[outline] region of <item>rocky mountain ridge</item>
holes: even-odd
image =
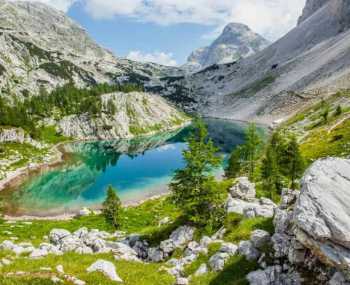
[[[246,25],[238,23],[229,23],[224,29],[222,33],[210,46],[198,49],[191,54],[188,59],[186,64],[182,67],[189,72],[194,72],[215,64],[223,64],[233,62],[252,55],[259,51],[260,51],[267,47],[270,43],[265,38],[254,32]]]
[[[305,7],[314,7],[312,3],[318,4],[312,9],[305,9],[304,16],[305,20],[279,40],[260,52],[234,63],[211,66],[197,73],[187,76],[170,79],[163,82],[163,95],[178,103],[185,109],[198,112],[206,116],[243,120],[250,120],[265,123],[270,123],[276,120],[284,119],[295,112],[308,103],[322,98],[318,95],[326,96],[341,89],[350,88],[350,56],[348,52],[350,45],[349,21],[350,17],[350,2],[343,0],[316,1],[308,0]]]
[[[36,2],[27,2],[0,0],[0,89],[2,94],[9,95],[20,95],[37,94],[42,87],[49,91],[70,82],[74,82],[77,87],[87,87],[97,83],[106,83],[113,84],[127,82],[147,85],[150,79],[170,75],[175,75],[180,71],[175,68],[170,68],[150,63],[139,63],[115,57],[111,52],[101,47],[90,38],[85,30],[63,13],[44,4]]]

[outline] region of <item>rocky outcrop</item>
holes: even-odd
[[[124,138],[131,138],[136,136],[149,135],[161,132],[173,130],[181,127],[189,122],[187,116],[177,110],[166,102],[167,101],[159,96],[145,93],[135,92],[129,93],[116,93],[106,94],[102,96],[103,111],[99,117],[94,117],[88,114],[79,115],[73,115],[65,117],[58,122],[58,131],[65,136],[83,140],[92,140],[96,139],[107,140]]]
[[[349,207],[350,203],[350,160],[333,158],[317,161],[306,173],[303,179],[301,192],[295,207],[294,214],[294,219],[296,228],[296,237],[298,241],[308,248],[323,262],[327,264],[344,270],[350,273],[350,211]]]
[[[249,181],[247,177],[241,177],[237,179],[231,188],[230,193],[226,202],[226,209],[228,213],[235,213],[243,215],[248,218],[259,217],[274,217],[274,210],[277,206],[269,199],[265,198],[258,199],[254,197],[256,196],[255,185]]]
[[[224,29],[222,33],[210,46],[198,49],[190,55],[186,64],[182,68],[189,72],[195,72],[214,64],[222,64],[236,61],[242,58],[252,55],[257,52],[262,50],[269,45],[268,41],[258,34],[253,32],[248,26],[238,23],[229,23]]]
[[[280,206],[276,209],[274,218],[275,232],[271,239],[272,243],[274,258],[267,268],[250,273],[247,277],[251,284],[344,284],[350,284],[350,267],[349,262],[350,254],[349,240],[350,216],[348,207],[350,200],[350,159],[328,158],[316,162],[307,170],[301,182],[302,186],[300,193],[296,191],[286,189],[282,190],[282,198]]]

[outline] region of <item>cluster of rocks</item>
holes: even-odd
[[[274,218],[275,232],[271,239],[273,248],[274,257],[273,262],[263,269],[250,273],[247,277],[251,285],[287,284],[317,284],[346,285],[350,284],[350,212],[349,208],[350,198],[350,160],[329,158],[314,163],[305,174],[301,182],[302,187],[300,192],[284,189],[282,193],[282,200],[280,206],[276,208]]]
[[[240,177],[235,184],[230,190],[226,204],[226,209],[228,213],[236,213],[241,214],[248,218],[259,217],[265,217],[270,218],[274,216],[274,211],[277,206],[274,202],[267,198],[263,198],[257,199],[256,196],[255,184],[250,182],[247,177]]]

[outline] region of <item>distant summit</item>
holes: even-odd
[[[190,55],[187,62],[184,66],[185,69],[190,72],[195,72],[214,64],[222,64],[236,61],[241,58],[244,58],[262,50],[269,45],[269,41],[253,31],[246,25],[238,23],[229,23],[224,29],[222,33],[210,46],[198,49]]]

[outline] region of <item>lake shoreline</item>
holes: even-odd
[[[45,162],[34,166],[18,169],[5,179],[0,181],[0,191],[5,189],[11,191],[17,191],[16,187],[20,186],[30,175],[37,175],[38,172],[44,171],[59,167],[63,162],[67,160],[66,155],[68,155],[63,146],[70,143],[81,142],[96,142],[89,140],[74,140],[60,143],[52,147],[51,152],[54,152],[51,157],[50,161]],[[63,208],[43,210],[37,210],[29,208],[27,211],[20,208],[11,212],[11,207],[7,212],[4,219],[11,220],[63,220],[72,219],[77,216],[80,210],[86,207],[92,210],[101,210],[101,204],[92,204],[84,205],[82,202],[74,207],[63,209]],[[136,191],[130,195],[125,197],[125,199],[121,196],[123,207],[135,207],[148,201],[169,195],[170,190],[167,183],[160,184],[143,192]],[[179,127],[166,131],[169,132],[183,129],[191,123],[187,122]],[[238,121],[224,119],[220,119],[220,121],[225,121],[234,123]],[[151,137],[153,135],[141,136],[144,137]]]
[[[64,160],[63,158],[65,153],[59,149],[59,147],[69,143],[84,142],[94,142],[100,140],[79,140],[78,139],[59,143],[53,146],[49,150],[49,152],[54,152],[54,154],[50,157],[49,161],[44,162],[33,165],[28,165],[6,173],[6,177],[0,180],[0,192],[7,188],[12,186],[17,185],[32,173],[39,171],[47,170],[51,168],[59,166]],[[170,128],[158,134],[173,131],[180,130],[190,125],[192,121],[190,120],[179,126],[173,127],[175,128]],[[155,135],[158,133],[153,132],[141,136],[137,136],[129,138],[119,138],[114,140],[129,140],[133,139],[150,137]]]
[[[6,173],[6,177],[0,180],[0,192],[8,188],[12,188],[22,184],[29,176],[42,171],[46,171],[60,166],[66,160],[65,157],[66,154],[62,146],[70,143],[87,142],[96,142],[100,140],[69,140],[71,141],[61,142],[51,147],[48,152],[54,152],[47,161],[33,165],[28,165]],[[9,221],[30,220],[67,220],[75,218],[81,209],[78,210],[73,210],[69,213],[51,214],[53,215],[43,213],[43,215],[20,215],[18,216],[5,213],[4,218]],[[132,199],[128,199],[123,205],[123,207],[135,207],[150,200],[158,199],[169,194],[169,189],[164,189],[152,194],[148,193],[148,195],[141,197],[136,197]],[[154,133],[154,132],[141,136],[131,138],[119,139],[117,140],[127,140],[151,137],[158,134],[180,130],[189,126],[193,122],[189,120],[179,126],[173,128],[169,128],[163,132]],[[90,209],[95,209],[99,210],[98,206]]]

